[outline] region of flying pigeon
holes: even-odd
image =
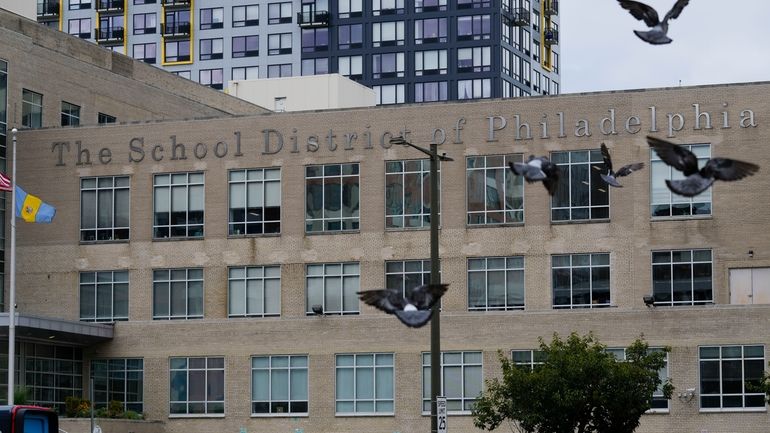
[[[621,7],[629,11],[635,19],[644,21],[647,26],[652,29],[648,31],[643,31],[635,30],[634,33],[641,39],[653,45],[667,44],[673,41],[667,36],[669,19],[676,19],[690,0],[678,0],[673,7],[665,16],[663,20],[659,20],[656,10],[645,4],[637,1],[629,0],[618,0]]]
[[[407,326],[417,328],[424,326],[432,317],[432,308],[447,290],[449,284],[429,284],[416,287],[407,292],[405,297],[401,288],[369,290],[357,293],[362,301],[389,314],[394,314]]]
[[[558,185],[559,173],[558,165],[552,163],[547,157],[536,157],[531,154],[527,163],[509,162],[509,166],[513,173],[519,176],[524,176],[525,180],[530,183],[542,181],[551,196],[555,194],[556,189]]]
[[[618,182],[616,178],[626,176],[643,168],[645,163],[634,163],[623,166],[617,172],[613,171],[612,163],[610,155],[606,146],[603,142],[601,145],[601,151],[605,165],[607,169],[607,174],[600,173],[601,178],[609,185],[615,187],[622,187],[622,185]]]
[[[664,140],[649,136],[647,140],[649,145],[665,163],[682,172],[686,177],[680,180],[666,180],[667,187],[674,193],[687,197],[693,197],[704,191],[717,180],[730,181],[738,180],[754,174],[759,170],[759,166],[752,163],[726,158],[710,158],[703,167],[699,170],[697,156],[686,148]]]

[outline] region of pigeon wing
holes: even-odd
[[[612,173],[612,163],[610,155],[608,150],[605,144],[601,142],[601,152],[604,162],[605,165],[608,170],[608,173]]]
[[[664,22],[670,19],[674,19],[678,18],[684,7],[688,5],[689,0],[678,0],[673,7],[665,16],[663,20]]]
[[[683,172],[686,177],[699,171],[698,167],[697,156],[686,148],[665,140],[659,139],[651,136],[647,136],[648,145],[653,148],[657,155],[667,164]]]
[[[634,164],[629,164],[622,167],[615,173],[615,176],[618,177],[626,176],[630,174],[635,171],[637,171],[643,168],[644,167],[644,163],[632,163]]]
[[[697,173],[683,179],[677,180],[666,180],[666,184],[670,190],[676,194],[687,197],[693,197],[701,193],[714,183],[714,178],[707,178],[702,176],[698,173]]]
[[[408,301],[412,304],[419,310],[430,310],[439,300],[448,289],[448,284],[443,283],[441,284],[430,284],[418,286],[412,289],[408,296],[409,297]]]
[[[371,290],[357,293],[363,302],[389,314],[393,314],[397,311],[403,310],[404,304],[404,300],[400,293],[400,290],[386,289],[379,289],[375,290]]]
[[[656,10],[645,4],[637,1],[629,0],[618,0],[622,8],[628,10],[635,19],[644,21],[647,26],[652,27],[656,26],[660,21]]]
[[[725,158],[711,158],[701,172],[705,176],[713,177],[719,180],[728,181],[738,180],[754,174],[759,170],[759,166],[755,164],[742,161]]]
[[[547,160],[543,164],[542,169],[546,176],[543,180],[544,185],[548,191],[549,195],[553,196],[557,189],[559,181],[559,177],[560,171],[558,166]]]

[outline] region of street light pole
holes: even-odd
[[[406,141],[402,136],[390,139],[390,144],[405,145],[417,149],[430,157],[430,275],[430,285],[440,284],[441,280],[439,268],[439,218],[438,214],[439,204],[438,167],[440,161],[454,161],[444,154],[438,155],[437,143],[430,143],[430,149],[426,149]],[[430,334],[431,408],[431,433],[438,433],[437,404],[437,397],[440,393],[441,387],[440,312],[440,306],[437,302],[432,308]]]

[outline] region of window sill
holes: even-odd
[[[264,414],[257,414],[253,413],[249,416],[252,418],[289,418],[293,417],[302,418],[306,418],[310,415],[307,413],[286,413]]]
[[[204,239],[203,235],[199,237],[177,237],[157,238],[153,238],[152,241],[155,242],[166,242],[187,241],[195,241],[204,240]]]
[[[169,414],[168,417],[169,419],[202,418],[225,418],[225,414],[223,413],[221,414]]]
[[[592,220],[588,219],[584,220],[575,220],[551,221],[551,225],[559,225],[582,224],[607,224],[611,222],[611,219],[607,218],[608,219],[598,219]]]
[[[479,224],[475,224],[471,225],[466,223],[466,228],[469,229],[497,228],[514,227],[521,227],[525,226],[525,222],[514,222],[512,223],[501,223]]]
[[[712,413],[718,414],[719,413],[763,413],[767,412],[767,408],[765,406],[760,408],[723,408],[703,409],[699,409],[699,413],[703,414]]]
[[[447,414],[449,416],[472,416],[472,412],[470,411],[448,411]],[[431,416],[431,412],[422,412],[421,415],[424,416]]]
[[[346,417],[394,417],[396,413],[392,412],[382,413],[335,413],[335,417],[341,417],[339,418]]]
[[[651,409],[645,412],[644,411],[644,415],[669,415],[670,413],[670,409]]]
[[[385,230],[387,232],[400,232],[421,231],[426,231],[430,230],[430,226],[428,225],[429,226],[419,227],[386,227]]]
[[[708,220],[713,219],[713,215],[689,215],[685,216],[662,216],[658,217],[652,216],[650,220],[651,222],[670,221],[676,221],[699,220]]]
[[[130,239],[121,240],[123,239],[119,240],[107,240],[85,241],[79,241],[80,246],[81,245],[94,245],[115,244],[126,244],[130,243]]]
[[[312,232],[305,232],[305,236],[328,235],[351,234],[360,234],[360,230],[340,230],[338,231],[334,231]]]
[[[233,239],[254,238],[264,238],[279,237],[283,234],[279,233],[263,233],[261,234],[235,234],[227,235],[228,240],[229,239]]]

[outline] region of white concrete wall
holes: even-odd
[[[29,19],[36,20],[37,9],[36,8],[36,1],[32,0],[0,0],[0,8],[5,9],[16,14],[23,16]]]
[[[276,111],[276,98],[285,98],[284,111],[296,111],[361,107],[372,106],[376,105],[376,95],[373,89],[359,84],[339,74],[322,75],[250,80],[242,80],[230,81],[228,85],[229,94],[266,108]]]

